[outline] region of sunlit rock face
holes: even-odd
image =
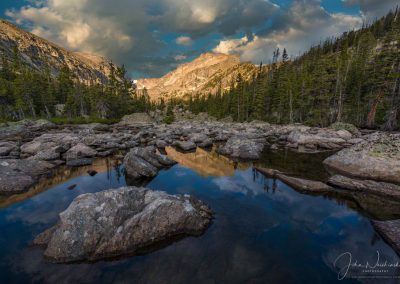
[[[215,177],[230,176],[234,176],[236,169],[246,169],[252,165],[248,163],[237,163],[223,156],[217,154],[213,148],[210,152],[201,148],[197,148],[195,152],[186,153],[178,152],[175,148],[171,147],[166,147],[166,151],[168,156],[172,159],[178,162],[181,166],[186,167],[191,169],[202,176],[206,177],[211,176]]]
[[[142,90],[146,89],[152,100],[156,101],[162,98],[166,99],[171,98],[182,98],[188,95],[216,93],[219,88],[225,89],[229,88],[231,81],[239,72],[244,79],[249,79],[257,69],[253,64],[247,63],[241,63],[239,56],[214,53],[204,53],[193,61],[181,65],[175,70],[160,78],[144,79],[138,80],[137,85],[138,89]]]
[[[105,82],[110,73],[112,62],[98,55],[85,53],[77,53],[68,51],[55,44],[23,30],[4,20],[0,20],[0,55],[11,61],[13,60],[16,48],[18,52],[18,56],[19,60],[30,68],[37,70],[42,71],[48,68],[53,77],[57,75],[63,67],[67,66],[81,82],[88,84],[94,82]]]

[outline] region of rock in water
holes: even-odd
[[[400,255],[400,220],[395,220],[391,221],[372,221],[372,223],[377,232],[381,235],[384,240],[395,250],[398,255]]]
[[[400,184],[400,134],[389,134],[377,133],[370,136],[367,141],[355,145],[349,148],[342,150],[336,154],[326,159],[324,163],[328,168],[329,170],[350,176],[392,183]]]
[[[400,201],[400,186],[394,184],[383,182],[378,182],[370,180],[360,180],[346,177],[339,175],[335,175],[329,179],[328,183],[334,186],[355,191],[369,193]]]
[[[158,173],[158,169],[167,168],[177,163],[165,156],[157,154],[154,147],[150,147],[142,148],[138,147],[133,149],[124,157],[124,164],[125,170],[127,177],[134,180],[142,178],[150,178],[155,177]]]
[[[254,160],[259,159],[264,148],[265,141],[257,140],[253,140],[246,137],[238,135],[230,138],[225,145],[217,150],[218,154],[226,155],[235,158]]]
[[[202,234],[210,224],[212,217],[212,212],[204,203],[190,196],[170,195],[161,191],[152,191],[146,188],[128,187],[118,188],[91,194],[84,194],[77,197],[66,210],[60,214],[60,219],[56,225],[38,236],[33,243],[37,245],[44,245],[46,249],[44,254],[52,262],[61,263],[83,261],[94,261],[138,253],[154,245],[183,236]]]
[[[25,192],[37,182],[39,178],[43,176],[50,175],[51,171],[55,166],[47,162],[42,161],[28,160],[10,159],[0,160],[0,195],[8,195],[17,194]]]

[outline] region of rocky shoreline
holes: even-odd
[[[0,195],[16,194],[26,191],[38,181],[43,175],[33,171],[36,165],[47,170],[47,175],[55,168],[61,165],[73,166],[81,166],[91,164],[94,158],[105,157],[121,153],[125,153],[136,147],[151,147],[163,149],[167,146],[173,146],[183,151],[192,151],[198,147],[207,148],[217,143],[222,146],[216,152],[234,159],[243,160],[258,160],[266,144],[273,149],[284,147],[298,151],[314,153],[319,151],[336,150],[364,141],[359,133],[353,134],[346,130],[337,130],[329,128],[322,129],[296,125],[279,126],[261,122],[245,123],[228,123],[208,121],[201,122],[191,121],[183,121],[168,125],[151,123],[147,121],[139,122],[125,121],[112,125],[93,124],[85,125],[68,125],[58,126],[45,120],[33,121],[27,121],[0,125],[0,158],[3,173],[0,178],[4,185],[0,186]],[[16,161],[26,161],[27,166],[22,169]],[[22,178],[16,180],[17,175]]]
[[[343,124],[335,125],[329,128],[317,128],[300,125],[272,125],[257,121],[250,123],[227,123],[215,121],[179,121],[169,125],[153,123],[148,121],[138,121],[124,120],[120,124],[109,125],[95,124],[58,126],[44,120],[34,122],[26,121],[0,126],[0,195],[20,194],[27,191],[43,178],[50,176],[55,169],[61,165],[76,167],[90,164],[97,158],[117,155],[124,159],[124,164],[127,180],[134,185],[140,185],[139,181],[155,177],[160,169],[170,167],[176,163],[163,154],[165,147],[171,146],[182,151],[192,151],[199,147],[205,149],[217,144],[217,153],[238,161],[259,161],[265,146],[272,150],[287,149],[304,153],[315,153],[327,151],[337,152],[323,162],[332,175],[329,180],[315,181],[290,176],[273,169],[257,168],[259,172],[278,179],[302,193],[311,194],[348,194],[345,192],[355,192],[400,201],[400,134],[368,131],[361,131],[351,126]]]

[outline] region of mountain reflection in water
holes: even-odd
[[[172,147],[168,147],[165,149],[168,156],[172,159],[179,163],[181,166],[189,168],[204,177],[220,177],[224,176],[229,177],[233,176],[235,174],[235,170],[245,170],[251,167],[253,165],[250,163],[245,163],[235,162],[226,157],[223,156],[216,153],[216,148],[215,146],[209,151],[201,148],[197,148],[195,152],[181,152],[176,149]]]
[[[254,169],[250,163],[236,163],[216,153],[214,148],[210,151],[199,149],[192,153],[182,153],[172,148],[166,148],[168,155],[181,163],[160,171],[155,178],[147,181],[146,187],[155,190],[162,190],[170,194],[189,194],[202,200],[216,213],[213,223],[203,235],[197,238],[190,237],[148,254],[94,263],[56,264],[49,263],[43,256],[43,248],[30,246],[34,237],[55,224],[59,218],[59,214],[65,210],[77,196],[128,185],[120,162],[110,159],[99,160],[90,166],[79,168],[60,168],[53,178],[43,181],[32,191],[23,195],[0,199],[0,263],[1,283],[212,283],[337,283],[337,271],[333,264],[336,258],[344,252],[351,252],[355,260],[376,262],[376,251],[380,252],[381,260],[395,263],[400,258],[376,233],[370,222],[371,219],[386,220],[398,219],[400,215],[400,205],[374,196],[348,191],[334,192],[327,194],[309,195],[295,190],[279,180],[262,175]],[[325,155],[308,155],[285,151],[270,151],[266,149],[261,160],[256,162],[257,166],[277,169],[290,175],[317,180],[326,180],[327,175],[322,164]],[[357,279],[346,279],[343,283],[358,283]],[[99,173],[92,177],[87,173],[93,169]],[[393,268],[386,275],[399,275]]]
[[[88,166],[76,167],[70,168],[72,167],[62,166],[56,170],[51,178],[46,178],[42,180],[35,186],[27,192],[20,194],[9,196],[0,196],[0,209],[5,208],[15,203],[20,202],[27,199],[37,195],[59,184],[64,183],[77,177],[88,175],[88,171],[95,171],[98,173],[102,173],[106,172],[109,177],[114,169],[117,174],[117,178],[121,178],[122,176],[121,162],[115,159],[108,158],[106,159],[100,159],[94,160],[93,164]]]

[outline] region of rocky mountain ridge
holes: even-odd
[[[15,61],[16,57],[25,65],[34,70],[41,71],[48,68],[52,76],[56,76],[63,67],[67,66],[81,82],[88,84],[95,82],[100,83],[105,81],[110,72],[113,63],[109,60],[99,55],[77,52],[71,52],[51,42],[26,31],[5,20],[0,19],[0,56],[11,62]]]
[[[241,63],[238,55],[230,55],[215,53],[204,53],[194,60],[190,62],[181,65],[176,69],[160,78],[143,79],[137,80],[137,88],[142,91],[146,89],[150,97],[153,101],[157,101],[161,99],[167,100],[171,98],[183,98],[190,95],[204,95],[217,92],[220,87],[223,90],[228,89],[233,79],[240,73],[244,79],[249,79],[258,68],[250,63]]]

